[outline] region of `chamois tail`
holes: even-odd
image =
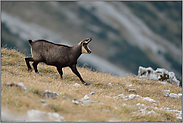
[[[29,41],[28,39],[30,45],[32,42],[31,38]]]

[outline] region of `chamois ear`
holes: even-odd
[[[86,39],[83,40],[86,41],[90,40],[90,38],[86,38]]]
[[[92,39],[93,38],[90,38],[87,43],[90,43]]]
[[[90,40],[90,38],[87,38],[83,40],[79,43],[83,44],[81,43],[87,43],[88,40]]]

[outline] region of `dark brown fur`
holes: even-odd
[[[36,73],[38,73],[37,66],[39,62],[43,62],[47,64],[48,65],[56,66],[59,73],[62,79],[63,72],[62,71],[63,66],[64,67],[70,67],[73,72],[79,77],[83,84],[88,85],[90,85],[84,81],[77,70],[76,66],[77,62],[77,60],[82,53],[83,48],[86,50],[83,50],[89,54],[91,53],[91,52],[88,47],[88,43],[93,39],[86,38],[88,39],[85,39],[79,43],[72,47],[67,46],[65,45],[57,44],[44,40],[37,40],[33,42],[32,40],[29,40],[29,45],[30,43],[31,49],[32,57],[25,58],[26,63],[28,68],[28,71],[32,71],[32,69],[29,63],[31,61],[34,63],[32,64]]]

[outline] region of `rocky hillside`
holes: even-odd
[[[181,77],[181,67],[182,69],[181,60],[181,43],[182,35],[181,31],[182,23],[182,1],[172,2],[105,2],[16,2],[8,1],[8,2],[2,1],[2,45],[6,45],[9,47],[16,47],[28,55],[31,53],[27,42],[28,38],[33,40],[43,38],[58,43],[73,45],[77,43],[81,40],[87,37],[92,37],[93,41],[90,45],[93,54],[88,57],[84,55],[79,62],[81,66],[85,63],[89,66],[96,70],[107,72],[122,76],[126,76],[126,73],[132,73],[137,75],[137,70],[140,65],[146,67],[151,66],[154,70],[158,67],[166,68],[167,70],[175,72],[179,80]]]
[[[110,75],[105,73],[95,72],[87,68],[78,68],[84,80],[90,83],[90,86],[83,86],[77,76],[74,75],[69,68],[64,68],[63,80],[60,79],[55,67],[44,65],[46,64],[39,64],[38,68],[40,75],[36,74],[33,72],[29,73],[24,59],[25,55],[13,49],[2,48],[1,53],[1,121],[17,121],[15,122],[24,121],[54,121],[77,122],[110,122],[108,121],[119,122],[182,122],[182,88],[176,86],[171,84],[164,84],[157,81],[152,81],[145,79],[141,79],[135,76],[133,77],[119,77]]]

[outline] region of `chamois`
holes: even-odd
[[[43,62],[48,65],[56,66],[57,70],[60,75],[61,79],[62,79],[63,72],[62,69],[64,67],[70,67],[73,72],[74,73],[80,78],[81,82],[85,85],[89,85],[89,83],[86,83],[82,78],[76,67],[77,61],[77,60],[82,53],[89,54],[91,53],[91,51],[88,46],[89,42],[93,39],[89,38],[86,38],[77,44],[71,47],[69,46],[58,44],[53,43],[45,40],[35,40],[37,41],[28,40],[31,47],[31,51],[32,57],[25,58],[26,63],[28,68],[28,71],[32,71],[32,69],[29,63],[30,61],[34,62],[32,64],[34,69],[36,73],[39,73],[37,67],[37,66],[39,62]]]

